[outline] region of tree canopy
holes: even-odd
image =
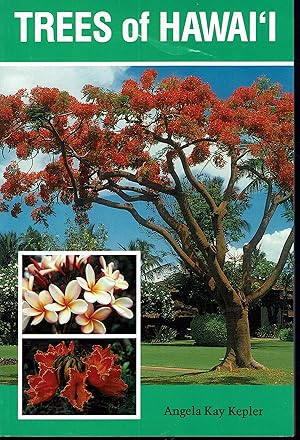
[[[246,320],[240,326],[238,315],[246,316],[249,304],[265,295],[276,281],[284,266],[293,242],[293,228],[288,236],[273,271],[262,284],[253,289],[251,284],[252,270],[252,256],[278,207],[284,204],[293,205],[293,95],[283,91],[279,84],[271,84],[267,79],[259,78],[251,85],[237,88],[226,100],[218,98],[209,85],[197,77],[169,77],[158,81],[156,70],[148,69],[142,75],[139,81],[132,79],[125,80],[121,92],[107,91],[97,86],[87,85],[83,88],[84,99],[80,101],[66,91],[45,87],[35,87],[29,92],[22,90],[12,96],[0,96],[0,141],[2,146],[15,150],[17,159],[8,164],[4,174],[5,181],[0,188],[3,196],[1,210],[10,210],[15,218],[21,212],[23,203],[33,208],[31,215],[34,221],[42,221],[52,213],[57,202],[72,204],[77,215],[83,217],[90,207],[96,204],[126,211],[141,225],[161,235],[194,273],[206,277],[221,307],[230,312],[228,327],[231,335],[228,353],[239,352],[237,334],[245,333]],[[228,249],[225,230],[225,221],[231,202],[247,198],[249,190],[260,191],[264,187],[265,205],[261,213],[259,226],[243,249],[242,279],[240,288],[233,286],[224,271],[225,256]],[[207,188],[204,175],[198,172],[209,162],[221,170],[227,165],[229,176],[222,189],[221,197],[216,198]],[[201,223],[201,219],[197,219],[184,189],[183,176],[194,190],[205,200],[211,221],[212,234],[207,234]],[[39,171],[33,170],[26,173],[20,168],[20,160],[31,160],[37,153],[47,159],[47,165]],[[139,209],[141,202],[152,206],[157,217],[145,217]],[[177,205],[181,215],[174,215],[168,208],[167,198]],[[238,364],[254,364],[252,358],[238,355]],[[243,176],[250,181],[246,190],[240,189],[238,183]]]

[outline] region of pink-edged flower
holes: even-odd
[[[77,314],[81,314],[87,312],[88,305],[85,301],[81,299],[76,299],[79,297],[81,290],[80,286],[76,280],[72,280],[67,284],[64,294],[60,288],[53,284],[50,284],[49,291],[51,295],[55,301],[55,303],[49,304],[45,307],[48,311],[58,312],[58,320],[60,324],[64,324],[68,322],[71,317],[71,313]]]
[[[102,271],[105,275],[106,276],[114,280],[115,282],[115,288],[118,289],[124,290],[128,289],[129,285],[127,281],[124,280],[124,276],[122,274],[121,275],[119,270],[114,270],[114,263],[112,262],[108,264],[107,265],[104,256],[100,256],[99,260],[102,267]]]
[[[89,303],[87,311],[83,314],[76,316],[75,320],[77,324],[81,326],[81,331],[84,333],[93,333],[91,332],[102,334],[106,333],[106,327],[101,321],[105,320],[111,313],[111,307],[101,307],[94,311],[94,305]]]
[[[22,298],[25,299],[25,292],[28,291],[33,291],[34,276],[32,275],[30,275],[29,278],[23,278],[22,281]]]
[[[77,280],[80,286],[85,290],[84,295],[85,300],[90,303],[95,303],[96,301],[101,304],[106,305],[111,302],[111,296],[108,292],[114,287],[115,283],[111,278],[105,276],[101,278],[96,282],[95,277],[95,273],[91,265],[87,263],[86,268],[86,280],[80,277],[77,277]]]
[[[30,325],[36,325],[40,323],[44,318],[48,322],[52,324],[58,321],[58,317],[57,313],[53,310],[46,308],[53,303],[52,297],[48,291],[44,290],[38,294],[34,292],[30,291],[25,291],[24,295],[27,305],[23,303],[22,310],[24,316],[29,317],[34,317]]]
[[[22,330],[24,330],[27,326],[31,318],[31,316],[28,316],[23,313],[22,316]],[[30,308],[30,305],[25,301],[23,301],[22,304],[22,310],[25,309]]]
[[[59,272],[65,262],[66,257],[64,256],[59,255],[57,256],[43,256],[40,263],[39,264],[36,260],[33,264],[28,265],[27,269],[30,274],[35,275],[37,271],[40,275],[45,275],[54,272]]]
[[[67,258],[66,259],[65,263],[67,267],[71,270],[72,270],[77,267],[78,271],[83,263],[87,263],[87,261],[90,256],[91,255],[69,255],[65,257]]]
[[[80,267],[83,263],[87,263],[88,259],[91,256],[89,255],[80,255],[76,257],[76,261],[75,264],[77,269],[80,269]]]
[[[110,305],[118,314],[124,318],[131,319],[134,317],[133,312],[129,309],[133,306],[133,302],[130,298],[126,297],[121,297],[117,299],[116,300],[113,294],[111,294],[111,301]]]

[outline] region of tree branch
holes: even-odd
[[[216,203],[215,202],[209,193],[206,189],[204,185],[197,180],[192,173],[189,165],[188,164],[185,154],[181,151],[179,154],[180,159],[187,178],[191,184],[196,190],[198,192],[202,195],[208,204],[208,205],[213,213],[217,207]]]
[[[77,202],[78,200],[78,190],[76,181],[70,167],[68,163],[67,155],[64,142],[61,138],[54,126],[53,126],[51,122],[49,122],[49,124],[53,133],[56,138],[61,149],[61,151],[65,167],[71,181],[73,192],[74,197],[74,201]]]
[[[90,203],[95,203],[110,207],[117,209],[124,210],[128,211],[138,223],[145,227],[158,233],[165,238],[178,255],[182,258],[185,263],[189,266],[197,273],[200,273],[196,263],[185,253],[181,247],[167,229],[162,226],[157,224],[150,220],[143,218],[134,207],[131,203],[120,203],[98,197],[94,198],[90,197],[78,200],[78,205],[84,205]]]
[[[250,293],[251,267],[251,258],[253,251],[261,240],[278,206],[283,203],[291,197],[291,193],[284,196],[279,193],[274,197],[273,201],[270,206],[270,186],[266,199],[264,213],[260,223],[256,232],[248,244],[244,245],[243,250],[244,250],[242,270],[243,271],[241,287],[245,295],[247,295]]]
[[[136,175],[126,171],[121,171],[117,170],[119,171],[105,172],[98,171],[97,175],[100,180],[104,180],[112,178],[123,178],[151,189],[155,191],[161,192],[169,195],[173,195],[174,197],[174,189],[170,187],[171,188],[166,188],[163,186],[155,182],[153,182],[143,177],[137,177]]]
[[[290,232],[287,238],[283,247],[278,261],[272,273],[266,281],[255,291],[249,294],[246,298],[247,303],[249,304],[261,298],[266,295],[275,283],[284,267],[288,257],[289,253],[294,241],[294,226]]]

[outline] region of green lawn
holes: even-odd
[[[209,372],[210,368],[218,363],[225,353],[225,347],[200,347],[194,346],[192,341],[178,341],[162,344],[142,344],[142,383],[147,384],[250,384],[293,384],[293,354],[294,344],[290,342],[284,342],[276,340],[253,339],[252,344],[253,354],[256,360],[268,367],[269,371],[255,371],[244,369],[234,372]],[[17,384],[17,365],[0,365],[0,383],[7,384]],[[0,358],[17,358],[17,346],[0,346]],[[179,369],[187,369],[182,371]]]
[[[0,384],[17,384],[17,364],[13,365],[0,365]],[[0,346],[0,358],[10,358],[17,359],[17,346]]]
[[[192,341],[177,341],[167,344],[142,344],[142,383],[149,384],[169,384],[171,383],[184,384],[288,384],[293,383],[293,350],[294,344],[291,342],[284,342],[277,340],[263,340],[253,339],[252,344],[253,354],[256,360],[268,367],[269,371],[259,371],[244,369],[238,371],[225,373],[223,372],[209,372],[209,369],[218,363],[225,353],[225,348],[221,347],[200,347],[194,346]],[[188,370],[179,371],[180,368]],[[161,369],[152,367],[162,367]]]

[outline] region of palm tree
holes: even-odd
[[[18,253],[20,249],[20,242],[18,237],[16,233],[14,232],[9,232],[5,233],[0,233],[0,266],[3,267],[7,266],[10,262],[15,261],[16,261]]]
[[[132,240],[128,243],[127,247],[125,247],[120,244],[119,245],[122,249],[132,251],[141,251],[141,276],[142,280],[147,281],[154,281],[157,276],[165,273],[171,270],[174,270],[174,265],[167,263],[163,264],[163,258],[167,254],[161,251],[161,255],[154,254],[155,249],[155,245],[144,240],[140,239]]]

